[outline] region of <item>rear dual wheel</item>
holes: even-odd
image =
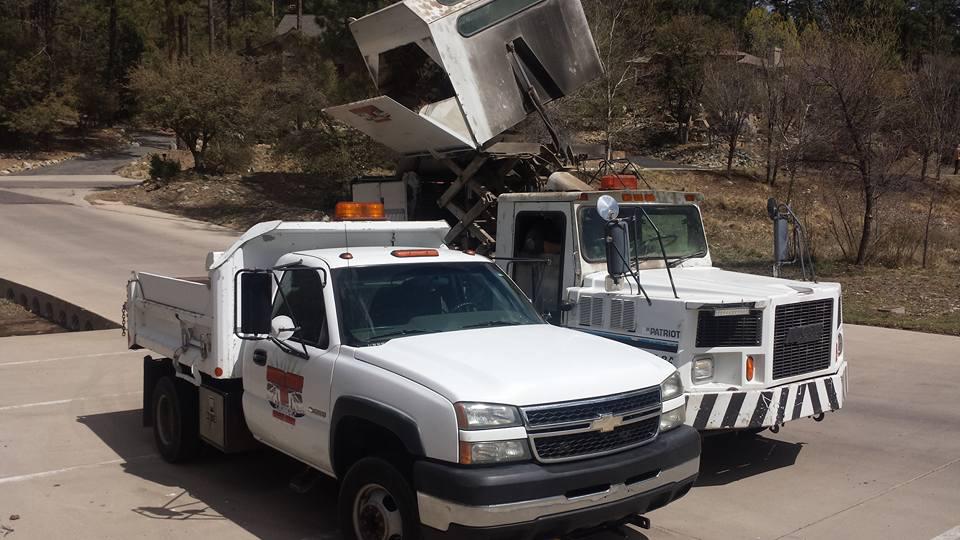
[[[183,463],[195,457],[200,450],[198,396],[196,388],[183,381],[167,375],[158,381],[153,392],[153,427],[156,446],[163,459],[170,463]]]

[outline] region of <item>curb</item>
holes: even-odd
[[[38,290],[0,278],[0,291],[6,299],[21,306],[39,316],[72,331],[86,331],[120,329],[119,325],[101,316],[75,305]]]

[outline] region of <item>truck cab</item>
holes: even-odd
[[[339,515],[346,539],[399,538],[550,538],[585,528],[644,522],[637,516],[684,496],[698,475],[700,440],[695,430],[683,425],[685,402],[680,376],[671,364],[630,346],[547,324],[512,280],[488,258],[446,248],[447,223],[358,221],[325,223],[263,223],[250,230],[227,251],[209,254],[206,279],[179,279],[137,271],[128,285],[127,317],[129,346],[156,352],[144,359],[144,424],[152,427],[160,454],[171,463],[188,461],[203,444],[228,452],[243,451],[260,442],[340,481]],[[383,208],[365,214],[371,205],[346,205],[344,215],[382,218]]]
[[[678,368],[688,395],[686,423],[702,431],[779,429],[785,422],[811,416],[822,421],[824,413],[841,409],[847,392],[847,366],[844,356],[840,284],[800,282],[724,271],[713,266],[699,205],[702,194],[636,189],[636,177],[628,190],[614,181],[622,178],[604,179],[606,190],[506,194],[498,200],[497,260],[551,323],[617,341],[659,356]],[[617,280],[608,270],[605,222],[597,207],[600,197],[613,197],[630,235],[629,274]]]

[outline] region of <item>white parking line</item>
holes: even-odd
[[[138,395],[142,394],[142,391],[138,391],[134,392],[131,392],[98,396],[84,397],[69,399],[14,405],[0,407],[0,411],[14,410],[37,407],[57,405],[80,401],[86,401]]]
[[[956,540],[960,539],[960,525],[943,533],[932,539],[933,540]]]
[[[0,363],[0,368],[4,367],[36,364],[68,360],[73,360],[104,357],[117,356],[135,353],[137,351],[124,351],[122,352],[118,352],[94,354],[53,358],[11,362]]]
[[[42,478],[73,471],[95,468],[109,465],[118,464],[151,457],[155,457],[155,454],[148,454],[126,459],[116,459],[92,464],[69,467],[47,471],[0,478],[0,485],[26,481]]]

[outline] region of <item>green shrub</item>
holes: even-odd
[[[167,159],[165,155],[155,155],[150,158],[150,168],[149,173],[151,178],[156,180],[167,181],[173,178],[180,173],[181,169],[179,161]]]
[[[219,174],[232,173],[244,173],[248,171],[253,161],[253,150],[251,146],[239,138],[216,138],[210,145],[206,152],[205,158],[206,170],[211,173]]]

